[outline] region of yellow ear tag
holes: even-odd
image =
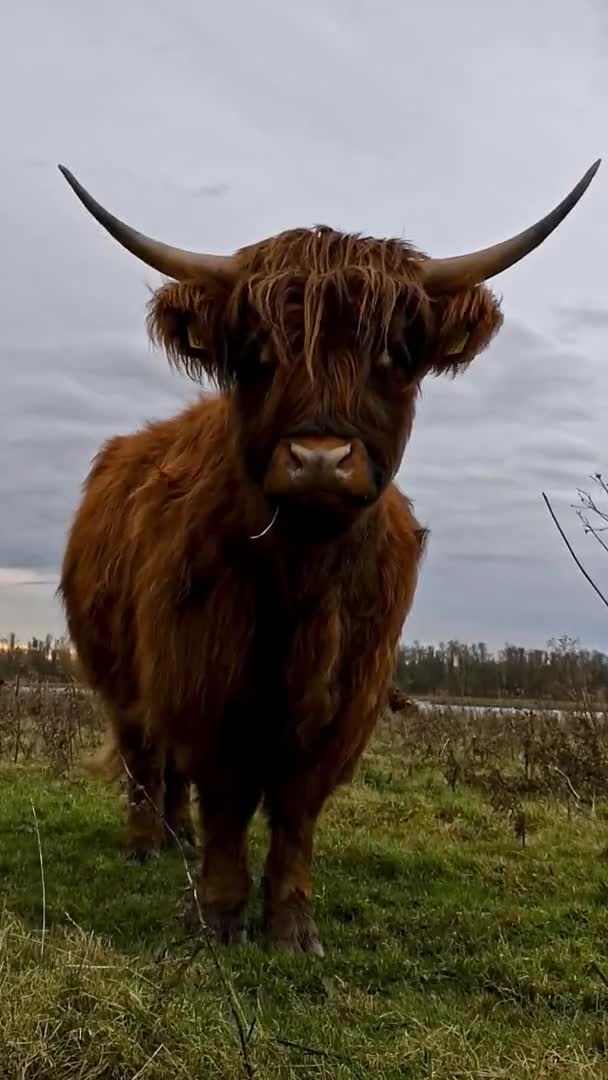
[[[470,335],[468,331],[464,331],[459,338],[456,338],[453,344],[446,350],[445,355],[449,356],[458,354],[462,352],[468,340]]]
[[[195,350],[204,350],[205,346],[202,340],[196,337],[195,329],[189,323],[187,333],[189,346]]]

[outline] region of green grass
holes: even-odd
[[[248,1046],[257,1076],[266,1080],[367,1077],[377,1080],[608,1077],[608,869],[607,804],[598,800],[594,809],[573,811],[551,798],[524,801],[528,833],[523,847],[510,818],[470,788],[451,790],[441,775],[422,768],[407,776],[396,749],[379,745],[367,756],[354,786],[341,792],[324,815],[318,835],[316,866],[317,918],[328,956],[325,961],[275,955],[254,944],[220,954],[248,1022],[256,1021]],[[56,779],[41,771],[7,766],[0,773],[0,1078],[36,1080],[234,1078],[246,1075],[226,992],[208,951],[187,938],[181,918],[187,880],[179,854],[170,852],[154,866],[130,867],[123,860],[123,808],[115,789],[77,779]],[[256,873],[262,856],[263,825],[257,820],[253,832]],[[32,804],[37,814],[46,888],[46,905],[43,911],[40,860]],[[42,951],[42,914],[48,926]]]

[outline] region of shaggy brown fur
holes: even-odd
[[[190,808],[191,779],[187,773],[178,771],[170,760],[164,760],[164,796],[163,817],[166,828],[162,835],[162,843],[171,844],[176,834],[183,846],[190,848],[196,844]],[[82,761],[88,773],[108,781],[116,781],[125,773],[121,745],[111,732],[107,732],[105,741],[100,748]],[[419,710],[416,701],[395,684],[390,684],[386,704],[390,712],[414,714]],[[149,853],[148,835],[145,831],[142,837],[144,848],[130,853],[132,858]],[[128,785],[132,806],[139,806],[136,793],[136,786]],[[4,682],[0,678],[0,689]]]
[[[193,778],[199,798],[203,839],[201,890],[207,917],[223,941],[241,938],[250,884],[247,856],[247,826],[260,803],[269,817],[270,843],[264,874],[265,912],[272,939],[281,946],[321,953],[312,911],[311,869],[316,821],[335,786],[349,780],[386,701],[399,634],[413,600],[426,534],[393,481],[411,430],[420,382],[427,373],[455,374],[488,344],[502,322],[497,302],[484,286],[432,301],[418,283],[421,256],[405,244],[350,236],[324,229],[295,230],[242,250],[237,279],[164,284],[150,301],[149,329],[172,363],[193,377],[208,375],[221,387],[219,396],[205,396],[173,418],[149,424],[134,434],[109,439],[94,462],[67,542],[61,585],[70,631],[88,678],[108,704],[119,754],[160,808],[164,797],[173,827],[186,820],[185,776]],[[252,540],[272,519],[273,505],[264,485],[279,441],[296,434],[358,439],[375,481],[374,498],[338,508],[322,502],[281,501],[275,525],[261,538]],[[163,838],[156,817],[131,784],[130,845],[136,854],[156,848]]]

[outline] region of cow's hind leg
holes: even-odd
[[[164,839],[164,827],[162,821],[164,806],[163,788],[164,748],[147,741],[140,727],[130,726],[119,731],[119,749],[127,776],[127,857],[129,861],[142,862],[158,855]]]
[[[165,787],[164,804],[164,817],[167,828],[165,842],[169,846],[175,843],[175,836],[186,849],[195,847],[195,835],[192,817],[190,799],[190,778],[188,774],[180,769],[172,753],[168,753],[165,763],[164,778]]]
[[[245,773],[228,772],[217,767],[205,769],[205,776],[197,777],[202,839],[202,856],[199,893],[203,917],[207,926],[221,944],[238,944],[246,939],[246,909],[251,887],[251,879],[248,865],[247,836],[248,826],[259,802],[260,792]]]

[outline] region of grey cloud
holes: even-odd
[[[557,313],[558,324],[568,340],[576,339],[580,332],[608,329],[608,307],[599,308],[586,306],[581,306],[576,308],[565,308]]]
[[[9,469],[0,474],[0,502],[9,509],[10,536],[6,528],[0,528],[0,565],[33,568],[59,564],[67,526],[76,504],[82,480],[99,445],[113,434],[126,432],[150,419],[171,414],[201,390],[189,381],[170,374],[166,362],[144,347],[114,345],[24,350],[10,358],[19,375],[12,382],[12,410],[7,409],[3,418],[3,440],[12,459],[19,462],[18,476]]]
[[[45,158],[27,157],[23,161],[24,167],[30,169],[47,169],[55,164]]]
[[[152,235],[186,246],[226,252],[284,227],[322,222],[381,235],[402,235],[433,254],[451,254],[507,236],[550,208],[600,152],[597,133],[605,128],[605,48],[598,43],[603,14],[592,0],[555,0],[549,22],[543,6],[512,0],[507,19],[481,0],[431,0],[416,9],[388,0],[381,10],[365,0],[314,1],[297,9],[268,0],[253,6],[233,0],[212,9],[176,0],[170,14],[162,0],[84,8],[73,0],[8,2],[0,49],[0,95],[9,102],[0,152],[5,277],[0,295],[0,443],[4,465],[0,475],[0,629],[33,634],[64,627],[52,586],[6,587],[1,567],[57,574],[68,523],[91,458],[106,438],[177,410],[201,389],[168,369],[165,358],[149,348],[145,335],[145,306],[158,277],[120,250],[83,210],[56,169],[61,160],[113,211]],[[500,336],[460,379],[427,381],[399,479],[432,536],[407,634],[425,639],[459,637],[538,644],[562,630],[605,647],[607,627],[598,603],[574,567],[543,506],[539,491],[546,489],[585,558],[601,573],[601,555],[584,546],[571,503],[591,470],[603,467],[608,372],[601,335],[607,324],[603,264],[608,235],[608,191],[604,164],[589,193],[565,224],[539,251],[499,280],[506,320]]]
[[[452,552],[446,556],[448,563],[472,563],[476,565],[487,564],[495,564],[500,567],[506,564],[525,565],[530,569],[536,564],[544,561],[543,556],[509,550],[496,552],[491,552],[481,549],[470,549],[466,551]]]
[[[224,183],[219,182],[214,184],[208,184],[192,188],[187,192],[193,197],[217,198],[227,195],[230,189],[229,185]]]

